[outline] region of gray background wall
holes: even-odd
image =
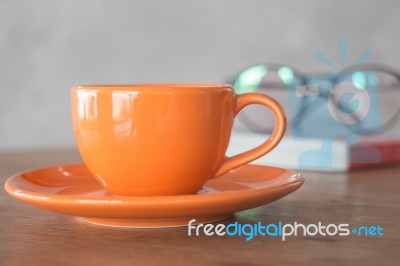
[[[304,71],[326,71],[330,69],[314,58],[316,51],[322,51],[336,62],[340,61],[337,40],[344,37],[349,40],[348,62],[355,60],[364,50],[371,49],[374,54],[370,61],[387,64],[400,69],[400,55],[398,51],[400,40],[400,1],[321,1],[317,0],[301,1],[182,1],[177,0],[163,1],[113,1],[99,0],[83,1],[79,0],[59,1],[44,0],[28,1],[11,0],[0,2],[0,150],[74,147],[70,117],[69,96],[70,87],[76,84],[101,83],[184,82],[221,82],[247,65],[262,62],[281,62],[290,64]]]

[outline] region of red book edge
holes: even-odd
[[[398,163],[400,162],[400,140],[387,140],[389,141],[369,142],[363,142],[351,145],[350,148],[350,169],[364,168],[369,167],[379,166]]]

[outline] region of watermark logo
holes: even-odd
[[[321,159],[320,168],[330,168],[334,163],[334,142],[331,138],[345,137],[350,144],[357,143],[361,135],[382,130],[381,112],[378,88],[379,84],[376,71],[357,70],[357,66],[363,63],[373,55],[370,49],[365,50],[353,63],[347,65],[348,40],[340,39],[338,43],[340,54],[340,63],[336,63],[319,50],[314,57],[336,73],[311,75],[301,80],[307,84],[299,86],[294,82],[286,84],[289,102],[289,111],[292,133],[299,141],[309,138],[321,138],[321,147],[317,150],[310,149],[301,153],[298,158],[299,167],[305,169],[310,167],[310,162],[314,162],[316,154]],[[381,159],[380,150],[370,145],[368,149],[373,156],[366,156],[359,163],[378,163]],[[311,164],[314,169],[315,164]]]
[[[346,64],[348,45],[348,40],[346,39],[339,39],[338,44],[339,46],[341,63],[340,67],[342,68],[346,67],[347,62]],[[323,53],[319,51],[314,55],[316,59],[334,70],[339,70],[339,67]],[[354,63],[349,66],[352,66],[359,65],[363,63],[368,59],[373,56],[372,50],[368,49],[362,53]]]
[[[307,143],[307,149],[299,149],[295,155],[297,159],[297,167],[305,169],[312,168],[330,169],[343,164],[343,160],[337,156],[333,156],[338,149],[342,151],[343,145],[338,144],[337,139],[345,140],[349,144],[358,144],[363,136],[379,134],[388,129],[397,121],[400,105],[399,97],[400,75],[393,69],[382,66],[365,64],[365,61],[372,57],[373,53],[368,49],[360,53],[353,62],[349,64],[348,53],[349,42],[345,39],[339,39],[338,46],[341,60],[332,60],[321,51],[316,52],[315,58],[329,68],[334,73],[328,73],[305,75],[288,65],[272,64],[268,65],[264,64],[254,65],[243,70],[236,77],[233,82],[237,94],[252,92],[265,93],[273,97],[286,107],[290,134],[294,141]],[[273,119],[253,105],[254,109],[243,110],[239,116],[243,125],[254,132],[271,132],[273,123],[269,119]],[[363,144],[362,148],[365,156],[351,157],[351,163],[381,163],[381,151],[372,145]]]
[[[192,219],[188,224],[188,236],[198,236],[202,235],[209,236],[232,236],[245,237],[246,241],[252,240],[256,237],[273,237],[278,238],[284,241],[291,237],[304,236],[313,237],[317,236],[322,237],[332,237],[334,236],[347,237],[351,235],[358,236],[379,237],[377,236],[384,236],[383,229],[380,225],[353,227],[352,229],[348,223],[336,224],[323,224],[321,221],[316,224],[307,224],[307,225],[297,222],[285,224],[281,222],[265,224],[259,221],[259,222],[252,224],[248,223],[242,224],[236,221],[236,222],[225,225],[226,224],[196,224],[196,219]]]

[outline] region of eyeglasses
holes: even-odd
[[[391,68],[379,65],[357,65],[346,69],[338,73],[330,74],[324,74],[304,75],[288,65],[261,64],[251,66],[241,71],[231,82],[234,86],[237,94],[256,92],[268,94],[282,104],[288,112],[289,125],[293,134],[303,136],[332,137],[353,134],[374,134],[386,130],[396,122],[400,108],[400,74]],[[257,108],[243,110],[238,118],[250,130],[260,132],[271,130],[273,123],[269,122],[273,119]]]

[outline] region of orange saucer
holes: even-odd
[[[246,165],[232,171],[216,179],[209,180],[198,194],[194,195],[161,196],[153,197],[128,197],[112,196],[107,193],[83,164],[50,167],[29,171],[14,176],[8,179],[5,185],[6,191],[15,198],[41,208],[68,215],[77,216],[90,223],[113,226],[146,227],[184,226],[192,219],[196,219],[197,223],[211,222],[221,220],[230,216],[237,212],[257,207],[272,202],[285,196],[299,188],[304,181],[300,174],[287,170],[278,168],[254,165]]]

